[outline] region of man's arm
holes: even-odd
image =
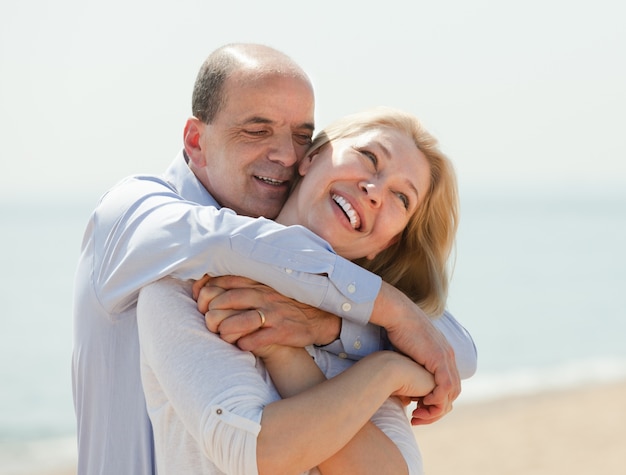
[[[198,279],[206,273],[214,275],[242,275],[274,287],[280,292],[298,301],[365,324],[371,312],[374,297],[380,288],[380,278],[337,256],[326,242],[306,229],[298,226],[284,227],[270,220],[238,216],[231,211],[189,202],[180,197],[170,185],[157,177],[135,177],[124,182],[107,193],[92,215],[83,245],[93,247],[95,266],[92,280],[104,309],[119,312],[135,302],[139,288],[168,274],[181,279]]]
[[[167,183],[157,177],[137,177],[126,181],[107,193],[92,216],[83,246],[92,246],[94,260],[93,285],[103,307],[110,312],[120,312],[135,302],[140,288],[164,276],[172,275],[182,279],[199,278],[206,272],[216,275],[241,275],[267,284],[286,296],[363,325],[368,321],[381,285],[381,279],[335,254],[325,241],[300,226],[284,227],[268,220],[240,217],[231,212],[186,201]],[[436,359],[451,353],[449,346],[441,337],[423,348],[403,341],[402,332],[425,328],[433,332],[413,308],[413,318],[407,316],[390,331],[391,342],[399,349],[434,372],[439,387],[435,390],[435,402],[449,406],[459,391],[458,377],[454,382],[453,358]],[[433,348],[437,350],[431,356],[424,353]],[[389,296],[385,300],[390,303],[394,296]]]
[[[454,350],[457,369],[462,380],[468,379],[474,375],[477,369],[477,348],[470,333],[457,321],[451,313],[447,311],[440,317],[432,320],[433,324],[444,336]]]
[[[299,347],[315,344],[334,354],[354,360],[378,350],[391,349],[387,340],[381,334],[379,326],[369,324],[365,326],[341,319],[327,312],[290,299],[268,287],[246,278],[235,276],[206,277],[194,283],[193,292],[200,311],[206,313],[207,327],[214,332],[218,331],[224,340],[232,343],[236,342],[240,348],[250,351],[272,344],[278,344]],[[455,360],[461,379],[467,379],[475,373],[477,364],[477,352],[471,334],[446,310],[441,318],[430,319],[452,347],[455,354]],[[250,309],[262,308],[267,317],[265,326],[260,330],[258,314]],[[211,312],[207,312],[211,303]]]
[[[397,350],[407,355],[423,366],[435,376],[436,388],[422,400],[422,405],[413,411],[412,424],[417,425],[432,423],[441,418],[451,410],[453,401],[459,396],[461,388],[459,375],[456,365],[454,351],[443,335],[434,325],[431,320],[419,307],[400,291],[387,283],[383,283],[381,290],[377,297],[370,321],[386,329],[389,340]]]
[[[434,321],[426,316],[413,302],[391,286],[384,284],[378,302],[378,317],[383,316],[381,323],[388,325],[388,336],[395,347],[409,356],[421,358],[420,364],[424,364],[435,376],[442,387],[424,401],[425,407],[420,407],[414,414],[414,424],[433,423],[451,410],[452,403],[460,388],[456,366],[461,368],[463,377],[470,377],[476,369],[476,350],[470,335],[448,312]],[[302,346],[320,341],[314,339],[320,320],[294,318],[293,308],[298,308],[300,313],[314,315],[315,309],[306,309],[265,286],[240,277],[227,276],[211,279],[208,286],[201,288],[201,281],[195,291],[200,311],[206,314],[207,325],[210,330],[219,333],[226,341],[235,342],[243,349],[251,350],[274,343],[296,346]],[[267,318],[265,326],[259,330],[259,319],[256,308],[262,309]],[[299,330],[300,326],[309,330],[309,340],[300,338],[308,332]],[[369,352],[384,349],[382,344],[373,349],[368,348]],[[367,335],[366,328],[361,329],[359,335]],[[342,349],[337,354],[346,357]],[[367,340],[359,336],[358,342]],[[442,366],[437,366],[439,361],[443,361]],[[391,299],[385,302],[385,296]],[[449,369],[446,365],[454,365]]]

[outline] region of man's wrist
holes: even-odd
[[[323,320],[323,324],[321,326],[321,330],[318,338],[314,345],[315,346],[319,347],[328,345],[339,339],[341,335],[342,322],[341,318],[331,314],[327,314]]]
[[[374,303],[374,305],[369,322],[384,328],[388,329],[390,324],[399,318],[407,314],[407,306],[413,302],[403,293],[384,281]],[[388,316],[393,316],[392,320],[388,320]]]

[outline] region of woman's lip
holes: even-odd
[[[335,192],[331,192],[331,198],[333,201],[340,209],[345,218],[348,220],[350,227],[354,230],[360,230],[363,226],[363,221],[362,217],[357,208],[353,203],[353,202],[343,195]]]

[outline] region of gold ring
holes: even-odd
[[[259,328],[263,328],[266,322],[266,318],[264,314],[260,309],[256,309],[259,314],[259,315],[261,319],[261,324]]]

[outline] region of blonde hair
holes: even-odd
[[[357,135],[374,128],[389,127],[405,133],[412,138],[417,148],[425,155],[430,167],[430,188],[422,202],[397,241],[372,259],[362,258],[354,261],[363,267],[379,275],[387,282],[403,291],[429,315],[433,317],[441,315],[445,308],[449,283],[448,261],[454,244],[458,223],[459,204],[456,177],[452,163],[439,149],[437,140],[424,128],[416,117],[408,113],[390,108],[377,108],[344,117],[325,128],[314,140],[307,156],[331,141]]]

